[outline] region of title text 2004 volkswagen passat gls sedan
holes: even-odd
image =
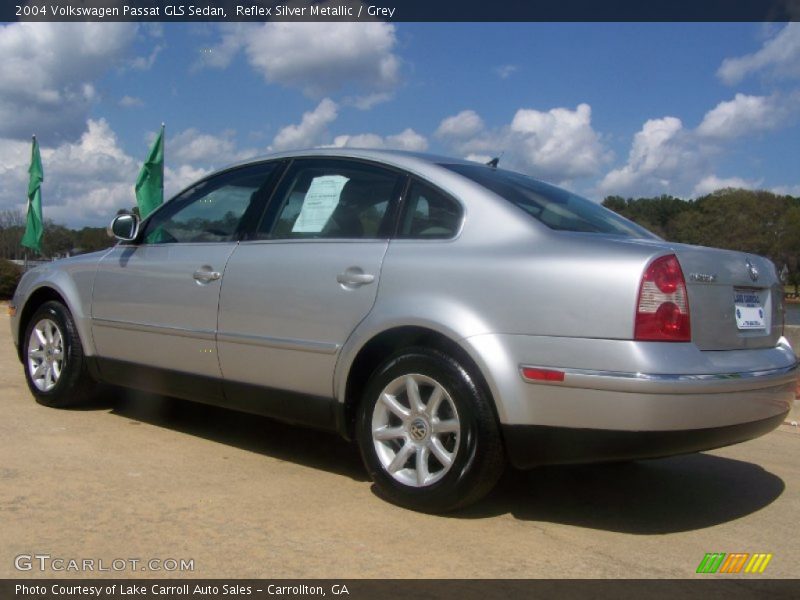
[[[754,255],[668,243],[592,202],[516,173],[466,161],[385,151],[321,150],[272,156],[218,172],[189,187],[141,223],[132,215],[117,216],[111,227],[121,242],[111,250],[60,261],[26,273],[13,300],[12,330],[32,393],[43,404],[62,407],[82,399],[96,380],[119,384],[333,430],[358,441],[366,468],[385,497],[404,506],[430,511],[451,510],[477,500],[492,488],[508,459],[514,466],[652,458],[719,447],[755,437],[776,428],[788,411],[795,387],[796,359],[782,332],[782,291],[772,262]]]

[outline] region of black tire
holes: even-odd
[[[26,381],[30,390],[37,402],[48,407],[63,408],[77,405],[87,400],[95,387],[95,383],[88,371],[86,361],[76,327],[70,311],[61,303],[56,301],[48,301],[38,308],[28,323],[23,338],[23,361]],[[34,368],[29,357],[31,349],[31,336],[38,325],[49,326],[48,322],[54,324],[61,337],[61,357],[59,375],[50,389],[43,389],[34,380]]]
[[[381,496],[395,504],[421,512],[440,513],[455,510],[476,502],[492,490],[505,469],[505,454],[498,423],[490,397],[458,361],[440,351],[426,348],[409,348],[394,355],[379,367],[370,378],[358,410],[357,437],[364,463]],[[455,452],[449,468],[434,457],[425,459],[425,469],[416,469],[416,453],[404,465],[414,464],[414,468],[402,468],[393,476],[383,462],[376,445],[380,447],[385,463],[392,457],[392,448],[396,448],[394,458],[401,454],[401,445],[411,443],[411,430],[416,414],[428,414],[411,411],[406,421],[393,417],[406,434],[383,444],[392,444],[388,451],[373,439],[373,416],[383,391],[407,375],[419,375],[421,384],[430,388],[418,388],[420,398],[426,392],[430,401],[436,383],[450,396],[445,408],[453,421],[453,408],[459,424],[459,435],[445,440]],[[427,472],[431,464],[440,467],[438,479],[429,484],[399,481],[398,476],[409,478],[420,477],[411,473]],[[434,435],[437,419],[431,417],[429,437],[416,442],[418,448]],[[378,407],[378,419],[392,411]],[[399,401],[411,407],[410,398]],[[446,434],[437,434],[440,442]],[[418,435],[425,435],[424,426]]]

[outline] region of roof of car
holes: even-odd
[[[280,152],[251,158],[230,166],[238,166],[268,160],[288,158],[322,156],[327,157],[357,158],[376,161],[411,170],[423,169],[431,165],[450,164],[479,164],[472,161],[456,158],[426,153],[397,150],[341,147],[320,147]]]

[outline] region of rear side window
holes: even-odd
[[[397,173],[367,164],[346,160],[315,159],[296,161],[288,170],[272,205],[259,227],[258,238],[301,239],[372,239],[387,236],[389,216],[399,194],[402,178]]]
[[[611,234],[625,237],[648,238],[657,238],[651,232],[596,203],[572,193],[518,173],[477,164],[443,164],[442,166],[472,180],[510,202],[540,222],[554,230]]]
[[[405,201],[398,237],[409,239],[445,239],[452,238],[458,231],[462,217],[462,210],[460,204],[427,184],[415,181],[411,185]]]

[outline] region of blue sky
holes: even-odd
[[[31,133],[38,133],[46,175],[43,190],[45,216],[72,226],[104,224],[119,207],[133,205],[133,182],[150,140],[161,122],[167,122],[167,193],[173,193],[210,170],[241,159],[279,149],[327,145],[398,147],[483,160],[503,152],[502,164],[574,190],[598,201],[610,194],[633,196],[667,193],[689,198],[728,186],[762,188],[800,196],[800,25],[794,24],[547,24],[278,23],[248,24],[15,23],[0,29],[0,209],[23,208]]]

